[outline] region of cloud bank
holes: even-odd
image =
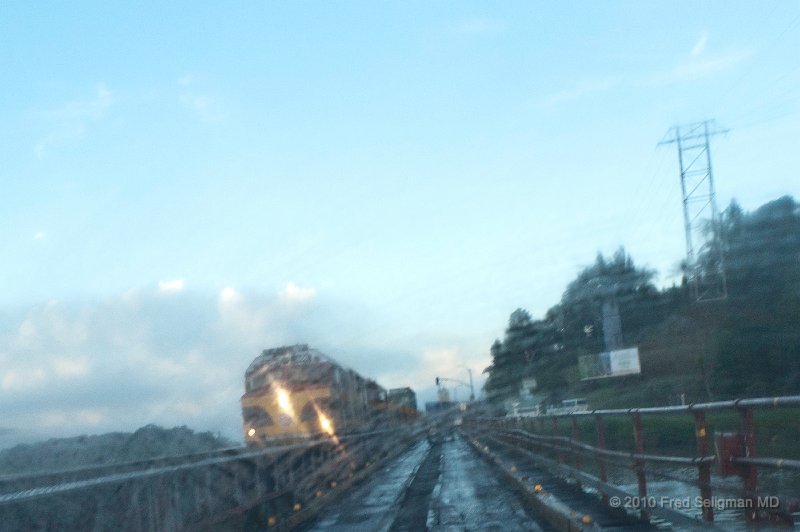
[[[0,448],[24,441],[121,430],[130,431],[151,422],[166,426],[187,425],[196,430],[211,430],[240,441],[240,401],[244,369],[263,348],[305,342],[331,355],[341,363],[389,387],[410,386],[420,390],[431,385],[435,374],[456,371],[461,360],[458,349],[451,346],[433,347],[425,339],[391,340],[381,344],[370,339],[387,337],[388,331],[373,311],[320,297],[314,289],[289,282],[274,295],[248,294],[228,286],[214,294],[188,291],[182,279],[160,282],[154,287],[133,289],[102,302],[69,303],[53,301],[22,310],[0,312],[0,411],[4,412],[0,430]],[[432,399],[432,390],[426,390],[419,403]],[[477,377],[482,362],[474,364]]]

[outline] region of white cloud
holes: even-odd
[[[140,294],[140,289],[136,287],[131,287],[123,293],[121,297],[123,301],[128,302],[134,302]]]
[[[71,358],[64,357],[55,359],[53,363],[53,370],[57,376],[67,378],[73,378],[83,376],[87,374],[89,369],[89,358],[85,357]]]
[[[45,157],[52,146],[64,145],[81,139],[86,133],[89,122],[101,120],[116,100],[114,93],[105,84],[101,83],[95,86],[93,97],[69,101],[58,107],[38,113],[39,117],[47,124],[49,131],[35,143],[34,148],[35,155],[39,158]]]
[[[187,293],[180,298],[162,297],[157,291],[135,291],[104,302],[42,304],[14,314],[0,308],[0,412],[4,412],[3,425],[18,435],[2,437],[2,446],[25,440],[121,430],[131,431],[150,422],[168,426],[187,424],[197,430],[219,431],[229,437],[240,439],[242,379],[246,367],[263,348],[305,342],[332,356],[342,364],[389,387],[429,385],[437,371],[448,377],[466,372],[457,365],[470,362],[463,359],[464,347],[419,348],[411,344],[420,340],[405,341],[397,352],[360,343],[371,336],[386,336],[375,330],[380,317],[351,303],[320,301],[314,290],[289,282],[282,291],[270,297],[226,288],[214,294]]]
[[[177,293],[183,291],[185,286],[185,282],[183,278],[165,281],[158,281],[158,292],[168,294]]]
[[[704,35],[698,40],[689,59],[661,71],[646,75],[612,76],[585,81],[575,86],[554,93],[543,99],[540,103],[548,108],[564,103],[575,101],[588,96],[621,88],[658,86],[693,81],[729,70],[735,67],[752,56],[752,50],[739,50],[716,56],[703,55],[707,39]]]
[[[705,50],[708,40],[708,35],[707,31],[704,31],[694,45],[690,53],[691,56],[696,56],[701,54]]]
[[[103,117],[106,112],[116,100],[114,94],[105,84],[101,83],[95,86],[94,95],[92,98],[69,101],[56,108],[42,112],[41,114],[44,118],[52,120],[86,120],[88,119],[97,120]]]
[[[44,369],[40,367],[23,367],[9,370],[4,373],[0,382],[0,388],[5,392],[16,392],[30,389],[37,388],[46,380],[46,374]]]
[[[291,302],[304,302],[309,301],[315,297],[316,293],[315,288],[302,288],[290,280],[280,293],[280,297],[285,300]]]
[[[34,234],[34,240],[43,240],[45,237],[46,236],[44,232],[43,231],[39,231]]]
[[[108,417],[106,409],[93,408],[91,409],[82,409],[76,412],[75,418],[77,419],[78,423],[87,426],[93,426],[98,425],[105,421]]]
[[[247,345],[249,349],[257,349],[265,343],[269,342],[270,338],[269,330],[271,325],[275,328],[273,321],[277,320],[281,310],[273,302],[257,301],[247,301],[238,291],[228,286],[220,292],[217,302],[218,320],[216,326],[224,336],[236,336],[239,344],[243,346]]]
[[[608,78],[592,80],[584,82],[572,88],[559,91],[544,99],[543,104],[548,107],[567,102],[579,99],[592,94],[608,91],[618,86],[622,79],[618,77],[608,77]]]
[[[47,429],[57,428],[69,423],[74,423],[79,426],[86,427],[90,427],[97,426],[108,420],[108,413],[107,409],[99,408],[85,408],[81,409],[57,409],[45,411],[40,413],[34,418],[37,426]]]
[[[174,377],[174,376],[186,374],[192,371],[191,365],[183,363],[181,361],[165,358],[154,358],[150,357],[147,361],[150,369],[155,372],[161,375]]]
[[[227,305],[236,304],[242,301],[242,297],[233,287],[227,287],[222,289],[219,295],[219,303],[223,305]]]
[[[219,104],[211,97],[205,94],[195,93],[184,93],[179,96],[180,103],[198,115],[202,121],[212,123],[221,122],[226,118],[226,114],[221,110]]]
[[[739,50],[720,55],[703,59],[694,56],[688,61],[679,64],[667,70],[645,77],[642,81],[642,85],[665,85],[684,82],[693,81],[729,70],[753,56],[751,50]]]
[[[84,135],[86,131],[86,126],[80,122],[76,124],[67,124],[57,125],[54,130],[47,134],[34,144],[34,152],[37,158],[41,159],[45,157],[52,146],[57,146],[66,144],[81,139]]]
[[[37,328],[33,321],[29,319],[27,319],[21,323],[17,330],[17,335],[14,341],[14,346],[25,349],[29,349],[35,347],[38,341],[38,333]]]

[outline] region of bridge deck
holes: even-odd
[[[440,443],[430,444],[425,441],[418,443],[341,499],[335,506],[323,511],[311,529],[319,531],[355,530],[384,531],[427,530],[437,531],[466,530],[555,530],[552,519],[548,520],[492,462],[482,459],[465,438],[457,436]],[[654,530],[654,526],[644,524],[621,511],[616,512],[602,504],[598,499],[536,467],[508,449],[496,448],[505,461],[513,461],[521,473],[545,487],[550,501],[567,514],[566,519],[575,530]],[[590,525],[579,522],[583,515],[591,515]]]
[[[314,531],[381,531],[430,530],[435,531],[458,530],[552,530],[547,524],[527,512],[523,504],[513,492],[501,484],[489,465],[478,458],[462,438],[454,438],[438,444],[419,443],[353,491],[321,517],[313,527]]]
[[[598,496],[587,492],[544,469],[538,466],[529,455],[494,438],[482,438],[481,443],[487,443],[492,449],[492,454],[502,462],[505,467],[513,466],[516,472],[513,476],[518,479],[525,478],[528,486],[540,485],[543,492],[553,497],[558,503],[569,509],[570,514],[574,511],[578,519],[588,515],[591,519],[591,523],[583,527],[592,530],[615,531],[651,531],[660,528],[670,530],[669,523],[662,523],[657,527],[652,524],[643,522],[620,509],[614,509],[604,505]]]

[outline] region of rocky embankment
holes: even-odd
[[[99,435],[52,439],[34,444],[22,444],[0,451],[0,476],[65,470],[91,466],[109,465],[172,456],[203,452],[236,445],[229,440],[209,432],[197,433],[184,426],[169,429],[149,424],[131,433],[118,432]]]

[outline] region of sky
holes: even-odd
[[[468,367],[480,387],[492,340],[502,335],[510,313],[520,306],[541,317],[581,269],[623,245],[638,264],[657,270],[661,287],[678,282],[677,267],[685,252],[676,146],[658,146],[672,126],[711,119],[726,133],[711,138],[719,207],[735,198],[747,211],[785,194],[799,197],[797,134],[800,117],[800,6],[798,2],[669,2],[242,2],[227,7],[214,2],[106,3],[5,2],[0,5],[0,258],[0,447],[41,438],[134,429],[148,423],[215,431],[240,441],[240,400],[246,366],[263,348],[305,342],[387,387],[412,386],[423,401],[432,399],[434,376],[468,380]]]

